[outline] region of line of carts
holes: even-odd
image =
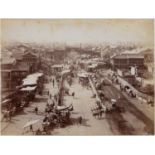
[[[125,109],[122,107],[118,106],[118,102],[119,102],[118,100],[109,98],[106,96],[105,95],[103,92],[98,89],[98,85],[95,84],[93,78],[90,78],[92,85],[91,84],[92,89],[96,90],[95,91],[93,97],[96,98],[96,103],[91,109],[92,115],[95,117],[103,117],[101,116],[105,113],[109,113],[115,111],[120,112],[124,112]],[[105,85],[110,85],[110,83],[108,83],[105,81],[103,81],[102,83],[103,87]]]

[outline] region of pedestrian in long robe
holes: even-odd
[[[72,95],[73,99],[75,95],[75,92],[73,92]]]
[[[38,114],[38,107],[35,107],[35,113]]]
[[[53,78],[53,86],[54,88],[54,83],[55,83]]]
[[[79,123],[82,124],[82,116],[80,116],[79,119]]]
[[[33,132],[33,127],[31,123],[30,127],[30,131]]]

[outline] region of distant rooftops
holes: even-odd
[[[143,59],[145,54],[152,53],[153,53],[153,49],[147,48],[138,48],[131,50],[127,50],[123,52],[122,52],[119,54],[113,54],[111,57],[111,58],[120,59],[132,58],[136,58]]]
[[[144,59],[144,56],[143,55],[135,54],[120,54],[122,55],[117,55],[112,58],[115,59],[136,59],[134,58],[138,59],[136,58],[140,59]]]
[[[141,53],[144,49],[145,48],[138,48],[131,50],[127,50],[122,53],[124,54],[137,54]]]

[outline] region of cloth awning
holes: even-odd
[[[31,78],[27,78],[23,80],[23,85],[36,85],[37,83],[37,79]]]
[[[64,66],[62,65],[53,65],[52,68],[62,68]]]
[[[27,76],[29,78],[37,78],[42,76],[44,74],[42,73],[34,73]]]
[[[23,88],[22,87],[21,91],[32,91],[36,89],[36,86],[32,87],[28,87],[30,86]]]
[[[70,108],[74,106],[71,104],[68,105],[58,106],[55,108],[59,111],[70,109]]]
[[[23,78],[23,85],[36,85],[37,83],[38,78],[42,76],[44,74],[42,73],[36,73],[28,75],[24,80]]]
[[[60,73],[63,75],[71,72],[69,71],[71,70],[64,70]]]
[[[97,67],[99,65],[95,64],[91,64],[93,65],[89,65],[88,68],[92,68],[93,69]]]
[[[57,106],[56,110],[57,109],[58,110],[62,110],[66,109],[66,106]]]
[[[115,99],[111,99],[111,103],[112,102],[114,103],[118,101]]]
[[[33,120],[26,123],[23,127],[23,128],[30,127],[28,126],[33,125],[39,122],[41,120],[37,119],[39,120]]]

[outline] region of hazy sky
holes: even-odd
[[[79,43],[100,42],[109,41],[114,43],[117,42],[128,42],[126,41],[135,42],[141,42],[147,44],[153,44],[153,38],[154,34],[153,29],[154,28],[153,24],[153,20],[148,20],[150,19],[144,20],[119,20],[115,19],[111,20],[105,19],[77,19],[79,20],[65,19],[44,20],[38,19],[39,20],[31,19],[25,19],[27,20],[19,19],[14,19],[10,20],[6,19],[1,21],[2,35],[2,42],[16,41],[29,42],[62,42]]]

